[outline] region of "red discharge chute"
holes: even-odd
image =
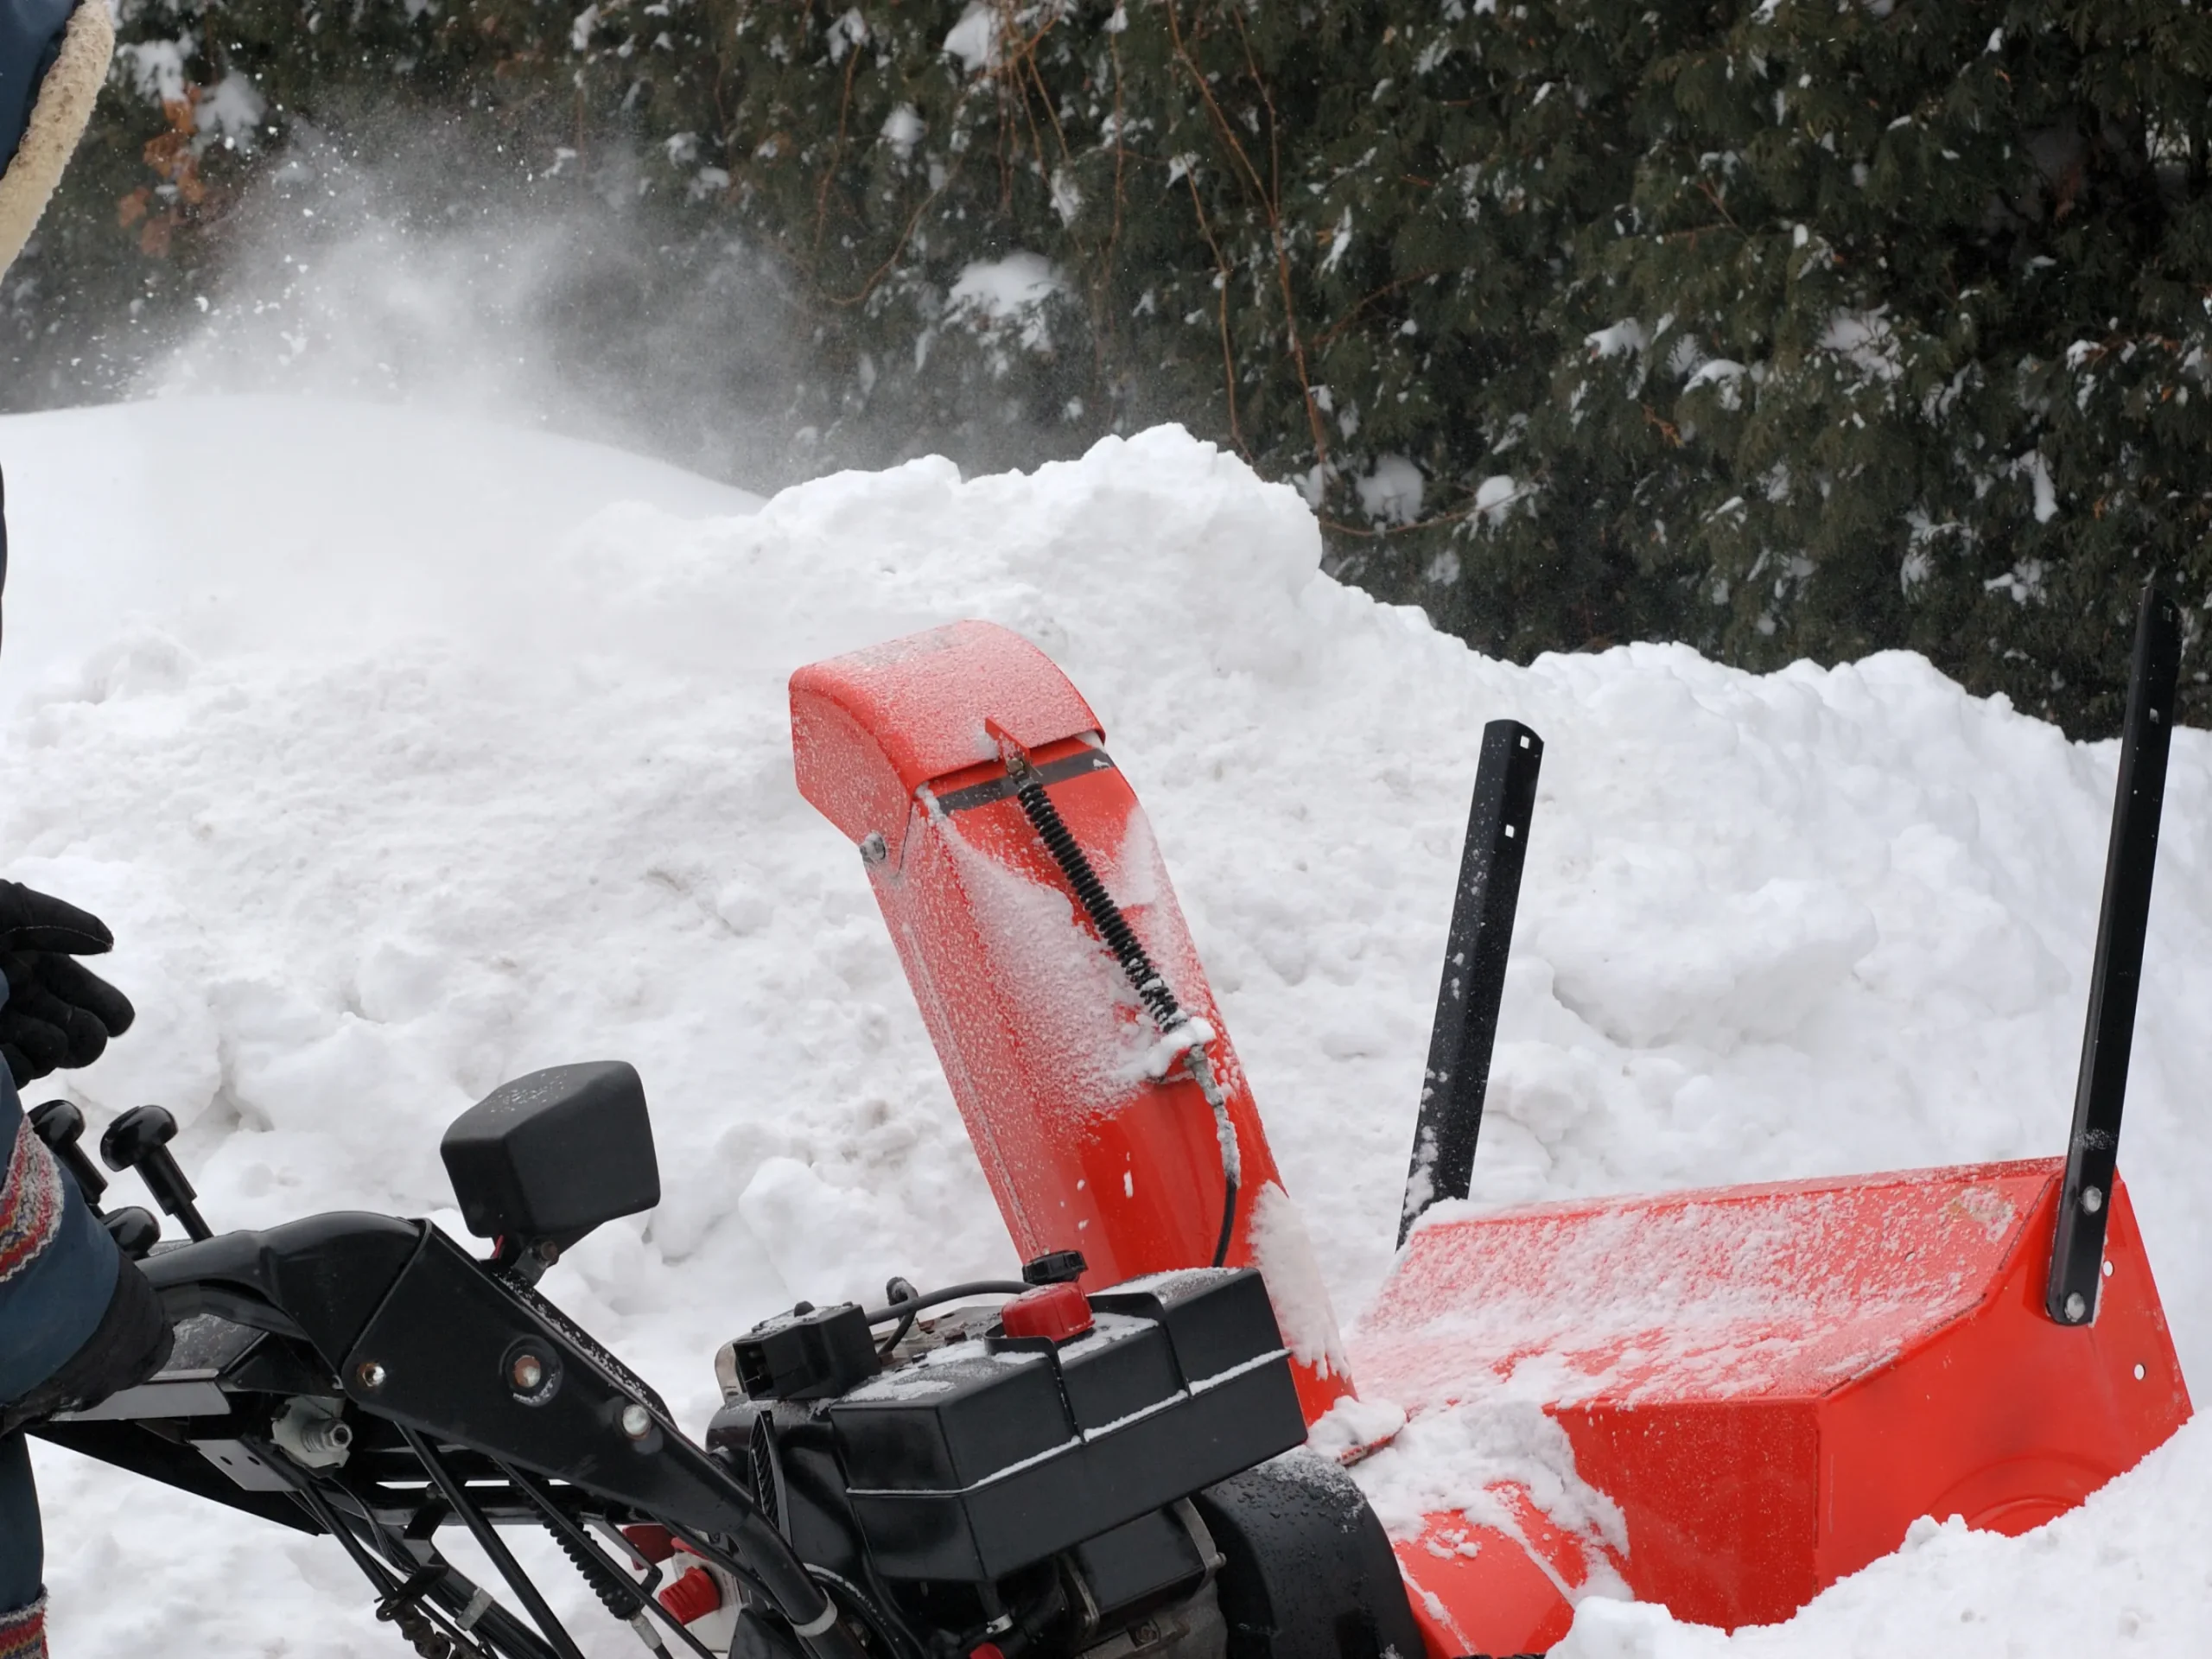
[[[984,1171],[1022,1257],[1071,1248],[1084,1252],[1092,1288],[1154,1272],[1212,1263],[1222,1236],[1227,1171],[1237,1180],[1226,1263],[1261,1267],[1294,1356],[1309,1420],[1348,1390],[1341,1343],[1295,1210],[1284,1195],[1266,1136],[1140,804],[1104,749],[1101,723],[1065,676],[1039,651],[1003,628],[969,621],[801,669],[791,682],[795,764],[800,791],[861,848],[870,880]],[[1011,789],[1008,754],[1026,760],[1189,1021],[1219,1088],[1220,1113],[1154,1021]]]

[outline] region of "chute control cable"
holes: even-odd
[[[1215,1116],[1225,1188],[1224,1207],[1213,1266],[1224,1265],[1233,1234],[1239,1185],[1238,1145],[1226,1097],[1214,1073],[1205,1046],[1205,1027],[1185,1015],[1169,985],[1154,965],[1051,799],[1036,766],[1018,746],[1002,739],[1002,748],[1015,798],[1119,964],[1164,1041],[1181,1044],[1180,1058]]]

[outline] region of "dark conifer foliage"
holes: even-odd
[[[641,155],[662,284],[696,280],[709,250],[743,249],[805,353],[788,394],[794,473],[944,448],[970,466],[1033,462],[1159,419],[1177,419],[1306,493],[1325,522],[1333,568],[1491,650],[1521,656],[1635,639],[1676,639],[1754,668],[1909,645],[1967,682],[2088,734],[2114,730],[2135,589],[2153,565],[2174,574],[2189,616],[2188,714],[2212,717],[2200,632],[2211,594],[2212,16],[2184,0],[139,0],[125,35],[179,44],[163,111],[157,49],[125,67],[65,207],[7,298],[24,399],[69,378],[36,344],[54,319],[181,308],[222,257],[227,216],[253,174],[282,167],[296,126],[341,131],[361,110],[448,124],[550,191],[582,189],[609,154]],[[267,107],[245,149],[225,148],[218,105],[249,82]]]

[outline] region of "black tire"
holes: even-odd
[[[1229,1626],[1228,1659],[1418,1659],[1425,1651],[1388,1538],[1355,1482],[1335,1463],[1301,1451],[1286,1454],[1194,1495],[1193,1499],[1225,1560],[1218,1580],[1221,1610]]]

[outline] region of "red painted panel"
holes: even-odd
[[[1662,1602],[1681,1619],[1731,1628],[1781,1618],[1815,1594],[1820,1436],[1816,1408],[1810,1401],[1755,1398],[1566,1407],[1555,1413],[1573,1443],[1578,1473],[1620,1506],[1630,1547],[1619,1570],[1637,1599]]]
[[[2017,1534],[2063,1512],[2160,1444],[2192,1413],[2124,1180],[2115,1179],[2106,1258],[2111,1268],[2093,1325],[2063,1328],[2044,1313],[2044,1290],[2059,1185],[2057,1160],[2050,1161],[2048,1183],[1983,1304],[1885,1369],[1836,1390],[1821,1402],[1826,1498],[1819,1576],[1823,1586],[1895,1549],[1915,1518],[1960,1515],[1973,1525]]]
[[[1370,1390],[1414,1410],[1465,1397],[1534,1356],[1563,1360],[1576,1380],[1560,1398],[1640,1402],[1802,1395],[1824,1390],[1892,1358],[1914,1338],[1966,1313],[1984,1296],[2050,1169],[2034,1161],[1530,1206],[1478,1218],[1434,1220],[1419,1229],[1358,1329],[1358,1370],[1376,1378]]]
[[[1914,1518],[1961,1513],[1974,1524],[2018,1532],[2062,1512],[2168,1438],[2191,1411],[2124,1184],[2114,1182],[2105,1296],[2091,1328],[2060,1328],[2041,1308],[2060,1162],[2048,1160],[1556,1205],[1434,1223],[1418,1232],[1356,1337],[1353,1358],[1370,1394],[1420,1412],[1507,1402],[1516,1369],[1533,1365],[1551,1384],[1547,1408],[1567,1433],[1580,1477],[1620,1507],[1630,1547],[1620,1569],[1633,1591],[1689,1620],[1732,1627],[1785,1619],[1821,1589],[1897,1548]]]
[[[801,793],[856,842],[875,830],[894,844],[908,823],[906,810],[917,788],[997,758],[997,748],[985,725],[993,722],[1032,751],[1085,733],[1103,734],[1103,727],[1075,688],[1042,652],[1010,631],[979,621],[963,621],[890,641],[797,671],[791,682],[795,768]]]
[[[1493,1495],[1507,1498],[1519,1522],[1517,1535],[1470,1522],[1455,1514],[1433,1516],[1419,1537],[1395,1543],[1413,1610],[1432,1659],[1454,1659],[1465,1655],[1517,1655],[1543,1652],[1566,1637],[1573,1619],[1567,1592],[1583,1585],[1588,1573],[1580,1543],[1547,1520],[1521,1489],[1501,1487]]]
[[[1086,1287],[1213,1262],[1224,1208],[1224,1150],[1212,1108],[1180,1065],[1166,1071],[1154,1027],[1017,802],[1008,797],[944,809],[945,798],[1005,776],[990,727],[1007,732],[1042,767],[1094,748],[1096,718],[1050,660],[1017,636],[986,623],[964,623],[801,670],[791,680],[795,764],[801,791],[856,842],[880,833],[887,852],[868,874],[982,1166],[1021,1256],[1072,1247],[1087,1256]],[[1310,1420],[1349,1390],[1340,1339],[1294,1210],[1284,1197],[1266,1135],[1141,808],[1121,772],[1108,766],[1052,782],[1050,798],[1186,1014],[1213,1028],[1205,1050],[1227,1099],[1241,1191],[1228,1262],[1261,1267],[1300,1363],[1300,1392]]]

